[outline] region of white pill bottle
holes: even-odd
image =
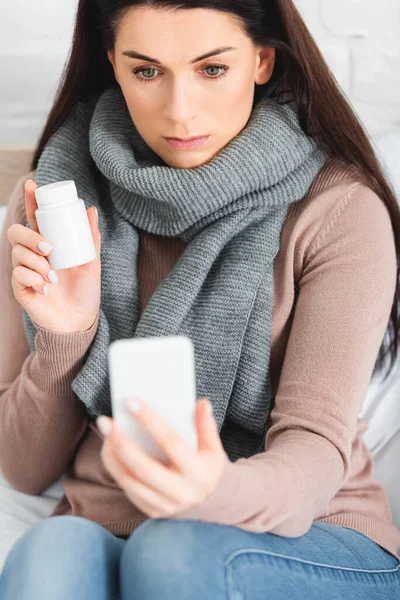
[[[73,180],[66,180],[38,187],[35,191],[35,195],[38,208],[35,213],[40,234],[52,245],[53,249],[46,257],[54,270],[65,269],[81,265],[96,259],[96,250],[85,205],[82,199],[78,198],[76,186]]]

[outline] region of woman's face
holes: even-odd
[[[139,6],[128,10],[118,30],[114,50],[107,52],[114,69],[115,77],[121,88],[132,119],[138,131],[149,147],[170,166],[178,168],[194,168],[209,162],[245,127],[251,114],[256,84],[265,84],[272,75],[275,58],[275,49],[256,47],[240,27],[234,16],[211,9],[195,9],[175,11]],[[163,136],[185,138],[203,135],[211,136],[198,148],[187,150],[173,148]],[[228,45],[234,49],[200,60],[194,59]],[[147,56],[149,60],[133,57],[133,52]]]

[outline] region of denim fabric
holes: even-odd
[[[18,539],[8,554],[0,579],[0,600],[7,600],[182,600],[304,600],[338,600],[350,598],[354,600],[400,600],[400,561],[365,535],[355,530],[328,523],[314,521],[308,532],[301,537],[289,538],[269,533],[248,532],[235,527],[193,520],[148,519],[136,528],[126,540],[118,538],[96,523],[81,517],[63,515],[41,520]]]

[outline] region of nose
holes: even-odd
[[[187,127],[187,131],[181,131],[180,134],[183,137],[195,133],[190,128],[190,123],[199,113],[199,103],[195,96],[195,90],[190,87],[186,82],[182,81],[173,84],[166,102],[164,113],[167,119],[169,120]]]

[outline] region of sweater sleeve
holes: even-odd
[[[227,459],[223,476],[214,492],[203,502],[171,517],[178,519],[196,519],[230,525],[254,532],[269,532],[288,537],[297,537],[306,533],[315,519],[327,513],[329,503],[350,475],[352,443],[357,434],[357,422],[389,320],[396,287],[397,260],[394,235],[390,215],[384,203],[372,190],[360,183],[355,185],[339,203],[328,221],[309,245],[304,257],[298,296],[269,428],[262,453],[232,462]]]
[[[13,223],[25,224],[25,207],[24,184],[31,174],[19,180],[9,199],[5,220],[0,236],[0,454],[0,469],[6,480],[18,490],[30,494],[40,494],[62,475],[75,453],[78,445],[87,428],[88,418],[83,404],[72,390],[71,383],[82,363],[97,329],[98,317],[89,330],[70,334],[59,334],[37,326],[35,341],[35,351],[30,352],[23,325],[22,308],[15,298],[11,282],[13,269],[12,258],[12,248],[6,232]]]

